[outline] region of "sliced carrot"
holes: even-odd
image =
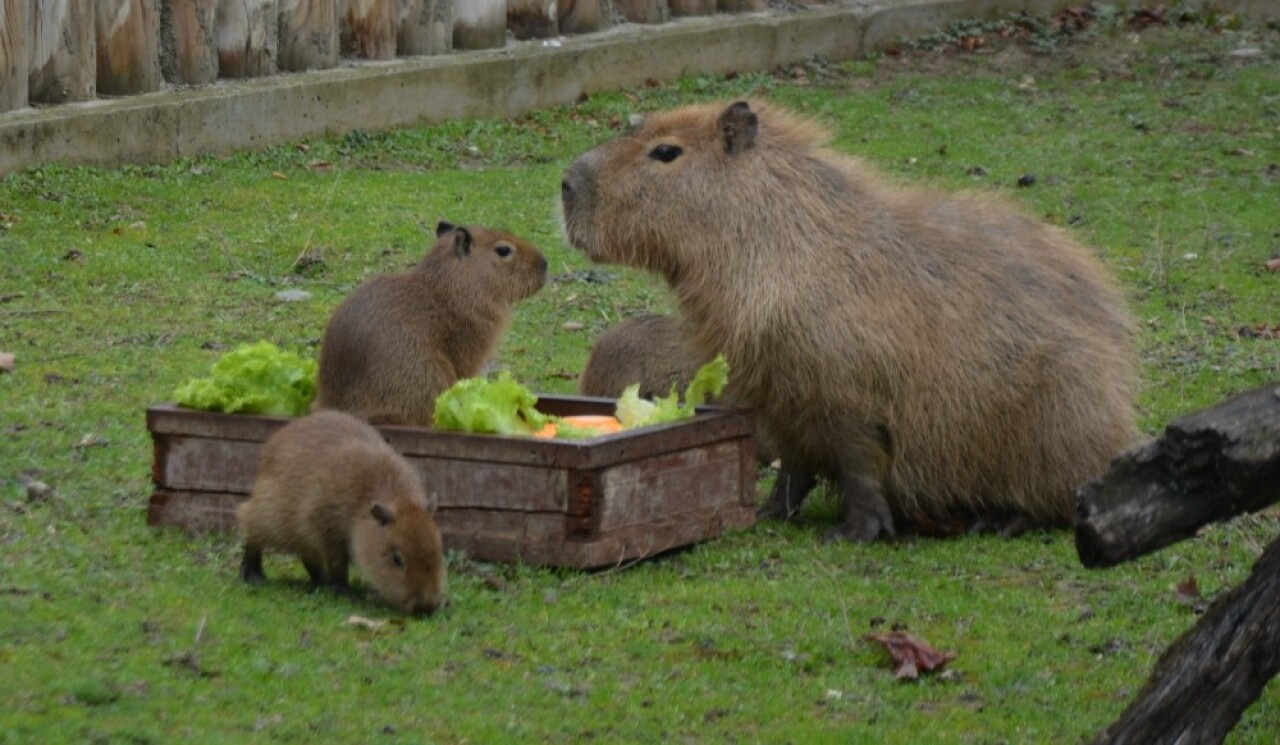
[[[535,432],[533,436],[541,438],[554,438],[557,433],[557,428],[555,422],[549,422],[536,432]]]
[[[602,434],[609,434],[618,432],[622,430],[622,425],[616,417],[607,415],[575,415],[562,417],[566,423],[579,428],[596,430]]]

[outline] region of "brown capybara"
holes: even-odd
[[[578,391],[581,395],[616,398],[630,385],[638,383],[640,397],[651,398],[669,395],[673,387],[682,392],[699,368],[712,360],[715,355],[706,355],[692,344],[692,330],[676,316],[646,314],[622,321],[601,334],[593,344],[584,369],[578,381]]]
[[[446,580],[440,533],[432,517],[421,480],[405,459],[393,450],[371,426],[344,412],[323,411],[291,421],[271,436],[262,447],[258,473],[249,499],[236,512],[244,546],[241,577],[250,584],[264,581],[262,558],[265,549],[278,549],[299,556],[315,585],[341,589],[348,587],[348,565],[353,560],[362,577],[386,603],[408,613],[431,613],[443,602]]]
[[[459,226],[441,221],[437,227],[437,242],[416,267],[404,272],[376,276],[362,283],[338,306],[328,323],[321,345],[314,410],[335,409],[350,412],[372,423],[431,426],[436,396],[462,378],[477,376],[509,325],[515,304],[537,292],[546,283],[547,261],[533,245],[508,233],[477,226]]]
[[[944,193],[890,185],[860,161],[829,150],[821,127],[763,103],[742,101],[726,105],[699,105],[650,115],[625,136],[591,149],[569,166],[562,183],[563,221],[568,240],[593,260],[641,267],[665,277],[703,352],[723,351],[731,367],[728,395],[750,406],[777,443],[784,465],[763,515],[792,517],[820,474],[834,478],[842,495],[842,523],[831,535],[863,541],[895,535],[895,521],[947,521],[959,515],[1008,521],[1005,527],[1066,524],[1073,516],[1073,488],[1104,471],[1110,458],[1132,444],[1135,362],[1131,347],[1131,320],[1122,298],[1098,260],[1061,230],[1037,221],[992,195]]]

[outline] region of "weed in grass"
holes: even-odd
[[[5,741],[170,740],[494,741],[572,739],[926,742],[1060,742],[1090,737],[1121,711],[1166,645],[1197,618],[1177,589],[1191,574],[1207,600],[1239,581],[1280,524],[1271,512],[1207,528],[1199,538],[1112,571],[1082,570],[1067,532],[854,546],[819,542],[837,512],[830,494],[810,499],[798,525],[769,524],[625,568],[595,574],[490,565],[451,555],[451,605],[432,618],[367,629],[345,623],[350,615],[392,620],[374,600],[313,593],[295,560],[269,557],[269,587],[246,588],[235,578],[239,552],[231,536],[188,537],[144,526],[151,454],[142,412],[234,344],[262,339],[311,355],[329,312],[364,277],[417,262],[438,219],[495,224],[531,238],[548,255],[552,282],[520,308],[497,362],[539,391],[571,392],[592,338],[622,317],[672,308],[666,289],[650,276],[591,265],[561,243],[555,204],[561,171],[580,151],[621,131],[631,113],[695,101],[758,95],[816,116],[832,128],[836,148],[864,157],[899,180],[998,191],[1096,247],[1121,282],[1140,322],[1142,427],[1152,434],[1172,417],[1280,376],[1280,345],[1240,330],[1277,323],[1276,231],[1280,30],[1166,11],[1164,24],[1131,25],[1132,14],[1096,10],[1087,33],[1060,34],[1043,55],[1027,31],[1003,36],[980,25],[957,30],[985,39],[838,63],[817,60],[782,71],[639,87],[504,121],[459,121],[433,127],[314,140],[223,158],[193,158],[165,166],[98,169],[50,165],[0,179],[0,348],[15,355],[14,371],[0,375],[0,731]],[[957,654],[952,675],[899,684],[866,634],[899,628]],[[1280,703],[1273,689],[1245,714],[1231,741],[1269,743],[1280,728]],[[22,474],[48,485],[56,498],[30,499]],[[279,303],[280,289],[305,289],[310,300]],[[1261,56],[1231,56],[1239,47],[1259,48]]]

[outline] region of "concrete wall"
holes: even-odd
[[[1024,10],[1051,14],[1080,0],[898,0],[892,4],[844,3],[796,12],[684,19],[656,26],[622,25],[601,33],[563,38],[558,46],[536,41],[509,44],[505,49],[471,52],[216,84],[204,87],[0,114],[0,174],[50,162],[105,165],[163,162],[179,157],[266,146],[355,129],[370,131],[467,117],[514,116],[528,110],[573,102],[579,95],[639,84],[648,79],[667,81],[684,74],[768,70],[816,55],[839,61],[891,45],[903,37],[929,34],[960,18],[993,17]],[[1280,0],[1245,0],[1223,3],[1263,18],[1280,18]]]

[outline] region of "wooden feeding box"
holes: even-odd
[[[755,459],[752,416],[744,411],[706,406],[689,420],[575,441],[468,434],[404,426],[378,426],[385,439],[417,469],[437,507],[436,518],[446,547],[482,560],[580,568],[600,567],[638,559],[753,525],[755,517]],[[154,444],[153,479],[156,488],[149,505],[148,524],[155,526],[179,526],[189,531],[234,530],[236,505],[248,497],[256,475],[259,450],[266,438],[287,422],[287,418],[196,411],[171,405],[150,406],[146,419]],[[613,414],[614,400],[550,395],[539,398],[538,409],[553,415]]]

